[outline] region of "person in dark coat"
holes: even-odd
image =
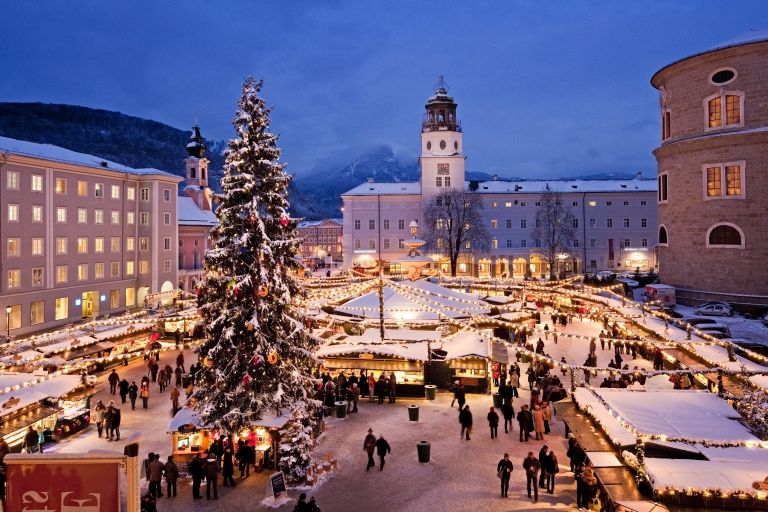
[[[530,434],[533,430],[533,418],[531,413],[528,408],[528,405],[522,405],[521,409],[517,415],[517,420],[519,425],[520,433],[520,441],[529,441]]]
[[[240,478],[245,478],[249,476],[250,464],[252,449],[248,443],[242,440],[238,440],[238,449],[236,455],[238,461],[239,475]]]
[[[368,456],[366,471],[368,471],[371,467],[375,467],[375,462],[373,458],[374,451],[377,445],[377,440],[373,434],[373,430],[369,428],[368,433],[364,440],[364,451],[366,451]]]
[[[214,500],[218,499],[218,479],[219,465],[215,458],[209,458],[205,463],[204,468],[204,472],[206,479],[206,496],[209,501],[211,498],[211,490],[213,490],[213,498]]]
[[[112,414],[110,419],[108,433],[109,431],[110,439],[113,435],[115,441],[120,441],[120,435],[121,413],[119,408],[113,405],[111,406]]]
[[[503,402],[501,409],[504,420],[504,425],[505,433],[508,433],[512,428],[512,422],[514,418],[514,410],[512,405],[511,400]]]
[[[461,425],[460,438],[464,437],[466,432],[466,440],[471,440],[470,436],[472,428],[473,423],[473,419],[472,414],[470,411],[469,405],[466,405],[461,411],[459,415],[459,421]]]
[[[546,462],[548,455],[549,450],[547,445],[543,445],[539,452],[538,457],[542,470],[539,476],[538,486],[541,488],[546,488],[546,471],[543,469],[546,468]]]
[[[534,494],[534,502],[538,501],[537,475],[541,468],[539,460],[534,457],[534,452],[529,452],[527,457],[524,459],[523,466],[526,472],[528,498],[529,497],[530,499],[532,487]]]
[[[489,424],[491,439],[498,437],[498,431],[499,415],[495,411],[494,407],[490,407],[490,410],[487,416],[487,419]]]
[[[138,395],[138,389],[139,389],[134,380],[132,382],[128,389],[128,395],[130,399],[131,403],[132,410],[135,410],[135,406]]]
[[[202,499],[200,492],[200,488],[203,476],[204,476],[204,468],[202,459],[200,457],[200,452],[188,463],[187,468],[192,478],[192,491],[193,499]]]
[[[175,385],[177,386],[181,386],[182,384],[182,368],[177,366],[177,367],[174,372],[175,374]]]
[[[396,402],[396,385],[397,383],[395,374],[391,372],[389,379],[387,383],[387,388],[389,399],[389,403],[391,404]]]
[[[235,482],[233,478],[234,470],[234,464],[233,455],[230,447],[226,447],[222,456],[222,465],[223,485],[235,487]]]
[[[378,403],[382,405],[387,394],[388,385],[382,373],[379,378],[375,385],[375,392],[378,398]]]
[[[115,395],[116,393],[117,386],[120,381],[120,379],[115,369],[112,369],[112,370],[108,378],[108,380],[110,387],[110,394]]]
[[[366,370],[362,370],[361,375],[359,381],[360,395],[363,397],[369,396],[370,392],[368,384],[368,378]]]
[[[508,493],[509,483],[510,479],[513,469],[513,464],[509,458],[509,454],[505,453],[503,457],[497,465],[497,473],[501,480],[501,497],[507,497]]]
[[[130,385],[128,381],[125,378],[120,381],[118,385],[119,389],[119,393],[121,398],[122,403],[126,403],[126,398],[128,394]]]
[[[550,450],[546,458],[544,463],[542,463],[542,470],[546,475],[545,481],[548,494],[554,494],[555,479],[556,475],[559,471],[559,466],[555,451]]]
[[[391,448],[388,442],[384,438],[381,433],[379,438],[376,442],[376,447],[377,453],[380,459],[380,471],[382,471],[385,464],[385,456],[389,453],[391,453]]]
[[[168,459],[164,466],[164,474],[166,479],[167,497],[170,498],[171,496],[176,497],[177,493],[177,489],[176,486],[179,474],[178,468],[174,461],[172,456],[168,456]]]
[[[306,501],[306,495],[305,493],[301,493],[295,506],[293,510],[293,512],[306,512],[308,511],[307,507],[308,505]]]
[[[458,387],[457,391],[455,392],[457,401],[458,402],[459,410],[462,411],[466,402],[466,393],[463,384],[459,384]]]

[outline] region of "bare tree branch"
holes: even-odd
[[[536,253],[549,264],[550,279],[555,279],[556,266],[559,255],[572,255],[572,244],[575,237],[574,223],[576,218],[571,212],[562,205],[561,195],[551,190],[547,185],[541,196],[540,206],[536,214],[536,224],[531,234],[536,242]]]

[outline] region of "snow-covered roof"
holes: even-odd
[[[72,391],[80,385],[80,376],[76,375],[58,375],[42,382],[5,393],[0,394],[0,417],[38,402],[46,398],[58,398]],[[11,398],[19,400],[14,406],[5,407],[5,405]]]
[[[751,371],[768,372],[768,366],[762,365],[738,355],[734,355],[735,361],[730,361],[726,347],[706,342],[694,343],[689,344],[690,348],[707,361],[733,371],[739,371],[743,369],[747,371]],[[705,323],[699,327],[706,327]]]
[[[179,225],[206,226],[214,226],[218,224],[218,219],[212,211],[208,210],[204,210],[198,207],[193,198],[181,196],[177,198],[177,216]]]
[[[476,356],[482,358],[488,358],[490,354],[490,345],[489,341],[485,340],[477,333],[470,331],[461,331],[445,343],[442,348],[447,351],[446,360]]]
[[[351,354],[359,354],[368,353],[405,359],[419,361],[427,361],[427,355],[428,345],[426,341],[407,342],[399,343],[370,343],[366,344],[352,343],[347,343],[345,339],[343,343],[330,344],[319,347],[315,353],[316,357],[321,358],[336,357]]]
[[[540,193],[548,186],[551,191],[560,193],[577,192],[610,192],[641,191],[652,192],[657,190],[657,181],[653,179],[579,180],[567,180],[531,180],[509,181],[495,180],[479,182],[477,192],[482,193],[518,193],[523,194]]]
[[[412,329],[385,329],[385,340],[390,341],[424,341],[422,340],[438,341],[441,337],[441,333],[434,330]],[[365,343],[380,342],[380,332],[378,328],[371,327],[365,330],[363,334],[359,336],[348,336],[345,341],[351,343]]]
[[[389,182],[385,183],[369,182],[365,182],[342,194],[342,196],[356,196],[379,195],[421,195],[421,187],[420,182]]]
[[[202,424],[198,413],[192,406],[185,406],[179,410],[169,423],[167,431],[170,433],[175,432],[185,425],[191,425],[196,429],[203,429],[207,426]],[[265,414],[262,419],[255,422],[253,426],[258,427],[281,429],[288,421],[290,417],[283,415]]]
[[[297,229],[308,228],[319,226],[325,223],[333,223],[337,224],[342,227],[343,223],[343,219],[329,218],[328,219],[318,220],[303,221],[298,224]]]
[[[4,137],[0,137],[0,151],[7,152],[19,155],[84,166],[109,171],[122,172],[141,176],[158,175],[175,178],[179,181],[184,180],[177,175],[156,169],[150,168],[135,169],[100,157],[77,152],[54,145],[37,143]],[[106,162],[106,167],[102,164]]]

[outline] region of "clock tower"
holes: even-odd
[[[463,134],[456,116],[457,106],[453,99],[447,92],[448,88],[441,75],[432,95],[427,101],[422,125],[420,166],[421,174],[421,188],[423,200],[429,200],[436,195],[455,189],[460,190],[464,188],[464,177],[465,173],[463,147]]]

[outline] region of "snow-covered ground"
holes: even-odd
[[[768,328],[762,324],[761,319],[747,319],[741,316],[725,317],[709,316],[706,318],[712,318],[717,322],[728,326],[734,339],[744,340],[768,346]],[[675,307],[675,311],[686,317],[697,316],[704,316],[702,315],[697,315],[693,312],[694,308],[687,306],[679,305]]]

